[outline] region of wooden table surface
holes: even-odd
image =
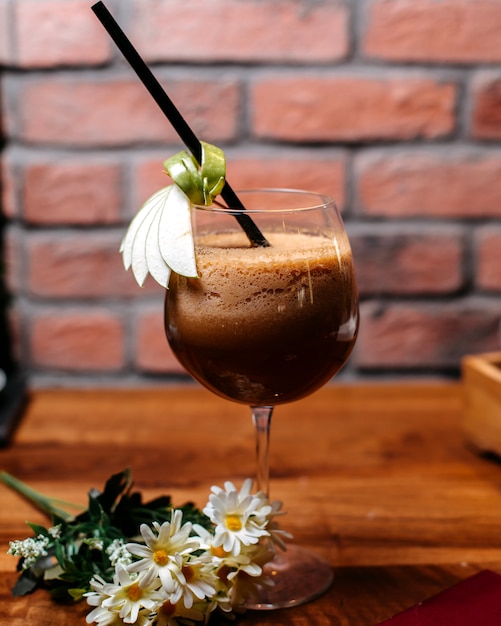
[[[311,547],[329,559],[335,569],[334,585],[326,595],[304,606],[272,612],[248,612],[239,624],[303,626],[371,626],[485,568],[501,572],[501,465],[493,459],[483,458],[468,446],[461,431],[462,396],[460,384],[421,384],[329,386],[303,401],[277,408],[273,419],[271,445],[272,498],[282,499],[288,513],[281,524],[293,533],[298,543]],[[211,485],[230,479],[237,483],[254,474],[254,439],[248,408],[222,400],[196,387],[141,391],[47,390],[34,392],[12,445],[0,451],[0,468],[52,496],[84,504],[89,487],[102,487],[109,475],[130,466],[137,486],[148,497],[169,493],[178,505],[190,500],[203,507]],[[16,558],[7,555],[8,541],[30,535],[26,521],[45,523],[44,516],[0,483],[0,625],[66,626],[84,624],[88,606],[82,603],[71,607],[54,605],[44,590],[25,598],[11,598],[10,590],[15,580]]]

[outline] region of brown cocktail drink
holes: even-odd
[[[321,234],[264,231],[270,247],[251,247],[243,233],[237,231],[203,235],[195,241],[199,278],[191,279],[173,273],[166,299],[166,331],[169,342],[178,359],[197,380],[214,392],[231,400],[251,405],[273,405],[293,401],[311,393],[328,381],[344,364],[354,343],[357,327],[357,309],[353,299],[355,289],[351,255],[347,241],[340,240],[334,247],[332,238]]]
[[[358,328],[358,296],[349,242],[340,216],[331,198],[314,193],[290,190],[257,190],[238,194],[267,245],[257,245],[242,231],[234,218],[242,216],[239,209],[201,206],[192,209],[197,277],[172,272],[165,300],[165,331],[173,352],[191,375],[211,391],[230,400],[250,405],[257,436],[258,488],[267,494],[269,485],[268,444],[272,411],[275,405],[297,400],[311,394],[336,374],[346,361],[356,340]],[[259,586],[258,599],[249,597],[245,606],[256,609],[273,609],[296,605],[316,597],[329,587],[333,579],[332,566],[318,555],[293,544],[284,555],[277,554],[264,568],[265,577],[274,584]]]
[[[167,290],[165,302],[165,330],[173,351],[191,374],[212,391],[231,400],[250,404],[256,435],[258,493],[252,497],[246,480],[239,495],[233,488],[228,492],[225,506],[221,508],[220,491],[214,487],[211,502],[219,515],[209,517],[216,527],[216,546],[232,559],[226,579],[239,582],[255,577],[254,588],[233,586],[237,597],[215,600],[255,609],[275,609],[294,606],[314,599],[328,589],[334,579],[331,565],[325,559],[297,546],[290,546],[285,557],[275,551],[276,544],[283,548],[282,533],[272,518],[280,514],[281,503],[268,501],[269,485],[268,446],[273,405],[295,400],[315,391],[340,369],[352,351],[358,328],[358,298],[349,245],[340,216],[331,197],[302,191],[286,190],[260,190],[235,194],[226,179],[226,158],[221,148],[199,141],[101,2],[92,7],[178,133],[190,152],[184,150],[164,161],[164,168],[174,182],[151,196],[133,218],[120,247],[126,269],[132,268],[136,281],[142,286],[148,274]],[[240,553],[242,546],[257,548],[251,557]],[[208,592],[189,591],[199,599]],[[235,218],[248,240],[235,227]],[[180,583],[185,576],[182,568],[177,578]],[[165,604],[176,608],[169,595]],[[217,590],[208,584],[209,595]]]

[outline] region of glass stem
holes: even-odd
[[[262,491],[269,496],[269,443],[271,422],[273,406],[251,406],[253,423],[255,428],[256,436],[257,475],[256,477],[257,483],[257,489]]]

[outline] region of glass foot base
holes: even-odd
[[[321,557],[301,547],[288,545],[286,552],[279,552],[273,560],[265,566],[264,571],[274,582],[273,586],[263,586],[259,588],[259,598],[247,601],[245,607],[252,610],[269,610],[292,607],[311,601],[326,592],[333,582],[334,573],[331,565]]]

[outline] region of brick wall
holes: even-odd
[[[224,148],[229,160],[228,176],[233,186],[301,186],[333,194],[342,210],[352,241],[361,292],[362,325],[358,344],[344,376],[358,378],[458,375],[461,355],[499,349],[498,332],[501,310],[501,0],[110,0],[106,3],[199,136]],[[80,0],[0,0],[0,53],[4,149],[2,155],[2,205],[9,224],[5,236],[9,286],[13,296],[12,318],[18,355],[36,385],[145,384],[183,375],[162,337],[162,290],[149,282],[142,291],[122,269],[117,248],[127,222],[144,199],[165,182],[160,163],[180,148],[175,134],[116,49],[90,9],[91,2]]]

